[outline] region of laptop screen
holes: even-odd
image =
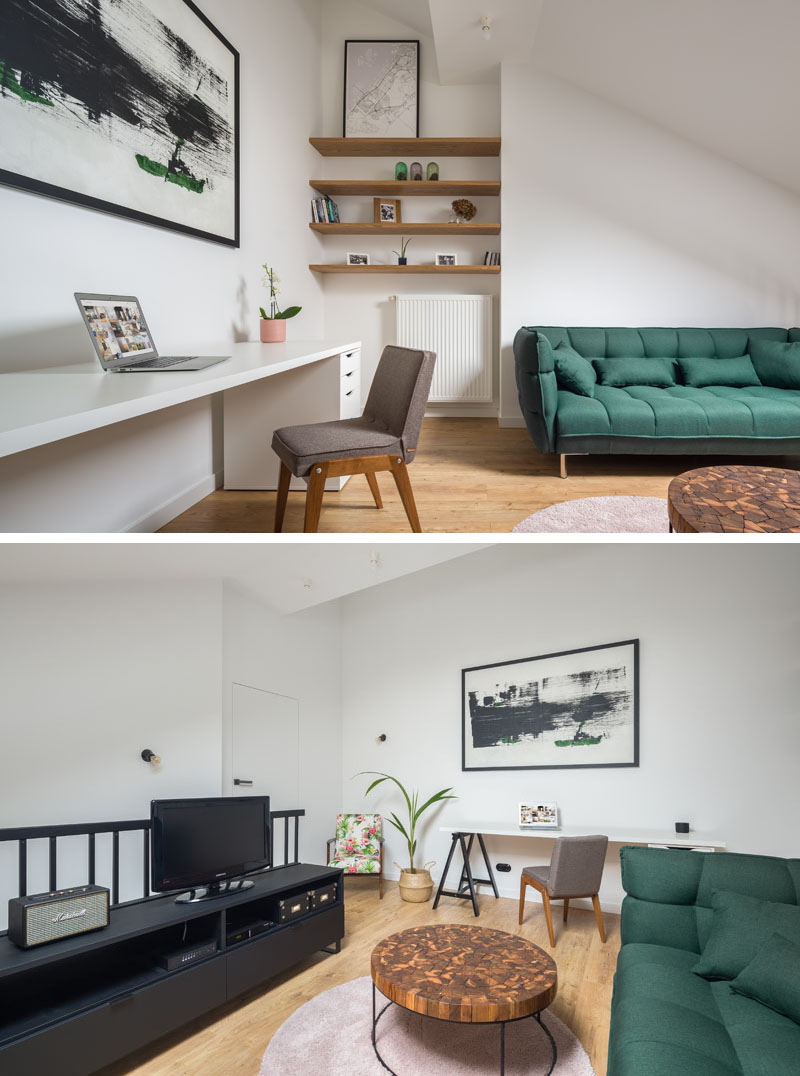
[[[81,298],[79,301],[99,356],[104,364],[128,356],[133,361],[140,357],[155,355],[154,346],[136,300]]]

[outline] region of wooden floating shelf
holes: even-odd
[[[322,194],[334,196],[359,195],[400,197],[433,195],[452,196],[498,196],[500,192],[500,181],[440,181],[352,180],[319,180],[310,180],[310,187]]]
[[[332,157],[359,156],[422,156],[426,157],[481,156],[496,157],[500,155],[500,137],[454,138],[312,138],[308,141],[321,155]]]
[[[439,266],[433,265],[360,265],[352,266],[344,264],[310,264],[309,270],[319,273],[376,274],[398,273],[403,274],[435,274],[439,273],[462,274],[496,274],[500,273],[501,266],[471,265]]]
[[[499,223],[477,223],[469,222],[461,224],[444,222],[394,223],[343,223],[337,224],[312,222],[309,226],[313,230],[322,234],[357,235],[378,234],[395,235],[399,234],[416,235],[433,235],[458,234],[463,236],[486,235],[499,235],[501,227]]]

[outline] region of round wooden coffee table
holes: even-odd
[[[704,467],[681,474],[670,482],[668,494],[668,509],[671,529],[678,532],[749,533],[791,533],[800,531],[800,472],[781,468],[741,465]]]
[[[502,931],[477,927],[448,924],[411,928],[385,938],[373,949],[371,961],[373,992],[372,1044],[377,1057],[387,1072],[393,1072],[381,1057],[376,1042],[376,1030],[379,1019],[392,1003],[419,1014],[441,1020],[465,1023],[498,1023],[500,1027],[500,1074],[505,1072],[505,1024],[528,1017],[536,1019],[552,1046],[552,1062],[547,1074],[552,1073],[557,1057],[555,1042],[540,1013],[554,1000],[557,990],[557,972],[554,960],[541,949],[520,937]],[[376,1016],[376,989],[390,1001]]]

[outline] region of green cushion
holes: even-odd
[[[778,388],[793,389],[800,389],[800,342],[785,343],[770,341],[753,341],[750,345],[750,357],[755,370],[762,384]]]
[[[773,933],[779,933],[796,944],[800,944],[800,906],[772,902],[721,890],[713,894],[711,902],[714,913],[710,935],[699,959],[693,968],[694,974],[709,979],[734,979],[756,955]]]
[[[797,1076],[800,1065],[800,1026],[788,1018],[747,997],[735,993],[728,982],[720,981],[709,984],[715,1002],[736,1054],[744,1076]]]
[[[560,342],[554,350],[554,362],[556,377],[559,387],[585,397],[593,397],[597,377],[593,364],[568,345]]]
[[[677,360],[686,385],[697,388],[703,388],[709,386],[727,386],[734,387],[757,386],[761,384],[749,355],[742,355],[734,358],[711,358],[685,357]]]
[[[593,364],[602,385],[611,387],[648,386],[665,388],[675,384],[671,360],[659,358],[619,358],[595,359]]]
[[[800,1024],[800,946],[775,932],[755,956],[730,984],[735,992],[753,999]]]

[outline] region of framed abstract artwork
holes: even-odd
[[[345,44],[343,137],[387,137],[402,138],[419,137],[419,40],[396,41],[386,40],[347,40]]]
[[[549,769],[593,767],[634,767],[639,765],[639,639],[462,669],[462,770]]]
[[[4,0],[0,6],[0,181],[15,187],[233,246],[239,246],[239,54],[190,0]]]

